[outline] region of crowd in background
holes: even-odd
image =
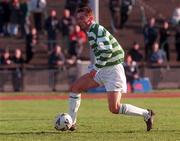
[[[20,39],[25,41],[24,55],[22,50],[18,48],[14,51],[14,55],[8,48],[4,48],[0,53],[0,64],[5,65],[16,64],[13,78],[15,83],[14,84],[14,91],[21,91],[22,73],[22,66],[24,63],[29,64],[33,59],[35,55],[37,47],[40,43],[41,38],[47,41],[43,44],[45,44],[48,56],[47,61],[48,66],[49,64],[50,76],[50,86],[54,92],[55,88],[56,77],[59,71],[63,69],[65,65],[70,66],[75,64],[77,59],[80,59],[83,52],[83,49],[87,42],[87,38],[85,32],[81,30],[80,26],[76,22],[74,15],[77,8],[88,4],[88,0],[66,0],[65,6],[60,18],[59,16],[58,18],[56,9],[52,9],[49,11],[47,11],[47,4],[46,0],[2,0],[0,3],[0,37],[10,38],[11,37],[18,40]],[[58,41],[58,34],[60,34],[62,38],[62,44],[60,45]]]
[[[163,64],[167,64],[171,59],[170,45],[169,40],[170,37],[173,37],[175,42],[175,47],[177,56],[176,60],[180,62],[180,4],[175,7],[173,14],[172,12],[172,16],[167,19],[157,19],[154,17],[149,18],[151,19],[147,19],[144,7],[142,5],[140,8],[141,13],[142,33],[141,31],[143,38],[144,36],[144,46],[141,47],[139,43],[135,41],[134,42],[132,46],[127,53],[125,62],[124,64],[127,81],[131,86],[131,91],[133,91],[133,85],[132,87],[134,80],[140,79],[139,78],[138,65],[144,62],[151,64],[157,64],[160,66]],[[129,17],[132,12],[133,8],[136,4],[136,0],[109,0],[109,8],[111,16],[111,28],[113,33],[115,34],[122,30],[124,28],[125,28],[128,21]],[[140,47],[144,49],[144,53],[140,51]]]
[[[169,41],[170,36],[174,37],[176,50],[177,54],[177,61],[180,61],[180,48],[179,44],[180,40],[179,35],[180,35],[179,31],[180,27],[180,4],[175,7],[173,14],[172,12],[172,16],[167,19],[156,19],[155,17],[151,17],[147,22],[147,17],[145,17],[146,14],[143,6],[141,6],[141,12],[142,26],[142,34],[144,38],[144,47],[143,47],[145,52],[143,53],[144,59],[147,62],[153,63],[157,63],[161,64],[167,61],[171,60],[170,54]],[[124,28],[125,27],[132,10],[136,3],[136,1],[134,0],[109,0],[109,7],[112,19],[111,22],[111,27],[113,32],[115,33],[120,29]],[[158,42],[159,46],[158,49],[154,49],[154,47]],[[159,61],[159,60],[163,60],[164,61]],[[173,27],[173,32],[172,30]]]
[[[5,38],[14,37],[25,41],[25,54],[22,54],[22,50],[18,49],[14,49],[14,55],[11,54],[8,48],[4,49],[1,53],[0,60],[0,64],[4,65],[13,64],[22,64],[31,62],[36,52],[36,49],[42,37],[46,42],[48,58],[47,59],[47,64],[49,64],[49,69],[57,70],[50,73],[52,91],[55,90],[56,75],[58,74],[59,68],[63,70],[65,65],[71,65],[75,64],[77,59],[80,59],[84,48],[87,43],[87,38],[85,33],[76,22],[74,15],[77,8],[88,5],[88,0],[66,0],[65,6],[59,18],[56,9],[52,9],[47,12],[47,4],[46,0],[2,0],[0,3],[0,36]],[[148,22],[144,21],[142,28],[142,35],[144,38],[144,53],[142,53],[140,49],[141,47],[139,43],[135,41],[132,43],[132,47],[128,50],[126,59],[124,65],[128,83],[132,84],[134,80],[139,78],[138,64],[144,61],[145,62],[162,64],[171,60],[168,40],[170,36],[174,36],[177,55],[177,61],[180,61],[180,5],[174,11],[171,20],[165,19],[159,24],[157,24],[155,17],[150,18]],[[136,2],[135,0],[109,0],[109,9],[112,17],[111,26],[113,34],[115,34],[126,26],[126,24]],[[17,91],[21,90],[20,86],[22,73],[21,67],[17,67],[14,79],[16,83],[14,90]],[[61,45],[57,42],[59,34],[62,38],[62,43]],[[175,30],[175,35],[169,27],[173,26]],[[145,13],[141,14],[145,16]]]
[[[32,60],[39,39],[39,35],[45,34],[47,41],[47,49],[49,54],[51,53],[56,45],[58,45],[57,40],[57,34],[61,33],[63,45],[63,53],[70,58],[75,56],[77,59],[81,56],[83,48],[87,41],[86,35],[85,34],[76,23],[74,16],[74,14],[77,8],[88,4],[88,0],[67,0],[61,17],[57,17],[57,11],[54,9],[47,13],[47,4],[46,0],[2,0],[0,3],[0,36],[6,36],[4,37],[13,36],[25,40],[26,44],[25,51],[25,62],[28,63]],[[179,37],[179,33],[180,7],[176,7],[174,13],[173,12],[171,23],[165,19],[160,26],[157,26],[156,20],[153,16],[147,23],[143,25],[143,30],[142,34],[144,37],[144,47],[143,60],[153,63],[156,62],[162,62],[157,59],[162,59],[165,61],[170,61],[170,52],[168,40],[169,36],[173,36],[170,29],[170,25],[176,25],[176,33],[174,34],[176,50],[177,50],[177,61],[180,61]],[[135,4],[135,0],[109,0],[109,7],[112,18],[111,25],[113,32],[114,33],[125,26],[129,16]],[[159,45],[158,49],[154,50],[153,47],[157,42]],[[165,60],[162,54],[165,54]]]
[[[0,3],[0,36],[5,37],[16,37],[17,39],[21,39],[25,40],[25,62],[28,63],[32,60],[37,46],[39,42],[41,36],[46,36],[46,40],[47,48],[49,56],[53,52],[55,47],[59,45],[57,41],[57,34],[61,34],[63,42],[63,52],[67,58],[80,58],[83,48],[87,41],[86,35],[76,23],[74,15],[76,9],[81,6],[85,6],[88,1],[84,0],[66,0],[66,4],[61,17],[57,17],[57,12],[55,9],[51,9],[50,12],[47,12],[47,4],[46,0],[2,0]]]

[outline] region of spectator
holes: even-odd
[[[12,62],[10,55],[10,53],[8,49],[5,49],[2,54],[1,58],[0,59],[1,65],[10,65]],[[4,91],[4,86],[7,81],[7,79],[9,75],[7,70],[8,70],[6,67],[1,70],[2,72],[1,71],[2,74],[0,80],[0,91]]]
[[[0,66],[2,63],[2,59],[3,53],[3,49],[0,49]]]
[[[74,17],[70,16],[70,11],[68,9],[64,9],[63,13],[63,17],[60,19],[59,23],[59,27],[60,31],[62,34],[63,40],[63,44],[64,44],[66,48],[65,49],[65,50],[66,55],[69,49],[69,36],[72,31],[73,27],[74,23],[75,25],[75,21]]]
[[[48,47],[48,51],[49,51],[51,52],[56,45],[57,36],[56,33],[58,26],[58,22],[57,15],[55,10],[51,10],[51,14],[50,15],[45,21],[45,29],[47,32]]]
[[[78,58],[80,57],[83,50],[83,48],[87,40],[86,33],[85,35],[84,31],[81,30],[79,25],[75,25],[74,30],[74,32],[70,35],[69,39],[70,37],[70,42],[69,55],[72,56],[77,56]]]
[[[121,9],[120,14],[121,16],[120,27],[123,28],[125,24],[128,20],[128,17],[131,12],[133,4],[133,1],[131,0],[121,0]]]
[[[26,36],[27,30],[26,32],[27,28],[27,24],[29,23],[29,18],[28,20],[29,16],[28,4],[28,0],[21,0],[20,7],[20,18],[21,16],[20,21],[20,31],[21,33],[20,38],[22,38]]]
[[[52,87],[52,91],[56,91],[56,84],[58,79],[58,75],[60,70],[63,70],[65,61],[65,57],[62,51],[61,46],[57,45],[54,49],[54,50],[49,57],[49,58],[48,62],[50,71],[49,76],[49,84],[51,89]]]
[[[164,50],[166,54],[166,57],[168,61],[170,60],[170,56],[169,47],[168,38],[170,35],[169,27],[169,23],[166,21],[164,21],[162,29],[161,27],[159,32],[160,38],[160,49]]]
[[[88,6],[89,2],[89,0],[81,0],[81,1],[78,7],[79,7],[79,8]]]
[[[69,10],[71,15],[73,16],[75,14],[76,10],[80,4],[82,2],[79,0],[66,0],[65,6],[66,7],[64,8]]]
[[[34,55],[35,50],[35,46],[37,45],[38,38],[36,28],[32,28],[30,34],[29,32],[26,36],[26,63],[29,63],[32,59]]]
[[[173,25],[178,25],[178,24],[180,21],[180,5],[179,3],[178,7],[175,8],[173,12],[172,19],[171,21]]]
[[[139,43],[135,42],[134,41],[133,46],[129,51],[128,54],[133,58],[131,59],[137,62],[141,62],[143,58],[143,56],[139,49],[140,49],[140,47]]]
[[[8,0],[3,0],[0,2],[1,12],[2,12],[1,15],[2,13],[0,20],[1,21],[3,25],[2,24],[3,28],[3,34],[1,35],[5,34],[3,35],[8,36],[9,35],[8,30],[8,24],[10,20],[10,1]]]
[[[160,49],[159,50],[159,45],[156,41],[153,46],[153,51],[150,57],[150,62],[153,63],[161,64],[165,62],[166,60],[166,55],[164,51]]]
[[[16,49],[15,51],[15,55],[13,56],[12,61],[14,64],[18,64],[17,65],[14,71],[13,72],[12,76],[13,80],[13,85],[14,91],[22,91],[23,87],[23,75],[22,66],[24,62],[24,59],[22,55],[22,51],[20,49]]]
[[[0,18],[1,16],[0,21],[0,36],[3,36],[4,35],[3,30],[4,18],[4,14],[5,12],[3,6],[3,2],[0,2]]]
[[[13,0],[13,1],[10,5],[10,21],[8,29],[10,34],[11,35],[16,36],[18,35],[18,31],[20,22],[21,14],[20,4],[19,0]]]
[[[44,15],[45,17],[46,8],[46,4],[47,6],[46,0],[30,0],[30,2],[28,4],[30,12],[33,14],[34,25],[36,29],[38,32],[38,33],[42,31],[42,20]]]
[[[10,58],[10,53],[8,49],[6,49],[5,51],[4,49],[3,55],[1,57],[1,64],[4,65],[8,65],[12,63],[11,56]]]
[[[77,62],[77,57],[76,56],[72,56],[66,60],[66,67],[68,67],[68,68],[75,65]]]
[[[149,57],[152,52],[152,46],[155,42],[157,40],[158,34],[157,29],[155,23],[156,25],[156,21],[154,17],[152,17],[147,25],[146,24],[143,30],[144,37],[145,47],[145,60],[148,60]]]
[[[144,27],[147,23],[147,19],[144,6],[140,6],[140,12],[141,16],[140,14],[141,20],[141,26],[143,30]]]
[[[21,66],[24,62],[24,59],[22,53],[22,51],[21,50],[17,48],[15,51],[15,53],[13,57],[12,58],[12,62],[16,64],[21,64]]]
[[[112,19],[111,21],[111,25],[113,32],[117,32],[118,27],[119,29],[120,23],[120,0],[109,0],[109,7]]]
[[[134,80],[139,79],[139,75],[137,63],[134,61],[132,59],[131,55],[127,55],[126,62],[124,63],[124,67],[127,80],[127,84],[129,84],[131,89],[131,92],[135,91],[133,89],[133,84]]]
[[[180,23],[176,28],[175,40],[175,44],[177,55],[177,59],[175,60],[180,61]]]

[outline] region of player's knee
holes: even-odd
[[[110,112],[114,114],[118,114],[119,112],[119,107],[115,106],[117,107],[113,106],[109,108]]]

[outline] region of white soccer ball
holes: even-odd
[[[69,114],[65,113],[60,113],[62,114],[57,115],[57,117],[56,117],[54,126],[56,130],[63,131],[65,131],[71,128],[73,122],[71,116]]]

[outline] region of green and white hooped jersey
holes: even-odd
[[[123,63],[124,59],[124,51],[116,39],[102,26],[96,23],[93,23],[90,27],[89,31],[87,33],[89,41],[90,46],[91,46],[94,53],[95,59],[94,69],[98,70],[99,69],[104,67],[116,65],[122,63]]]

